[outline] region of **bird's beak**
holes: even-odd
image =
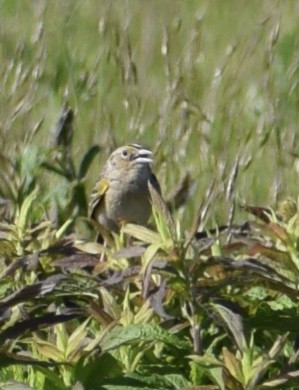
[[[152,156],[152,152],[146,149],[139,149],[137,153],[134,155],[133,159],[135,163],[152,163],[153,161]]]

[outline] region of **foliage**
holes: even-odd
[[[104,1],[74,2],[36,2],[4,0],[0,4],[3,44],[1,53],[0,134],[2,144],[0,180],[0,389],[164,389],[297,389],[299,381],[298,353],[299,219],[297,192],[298,57],[296,53],[298,30],[296,1],[241,2],[161,2],[158,7],[152,2],[118,4]],[[164,199],[152,187],[153,219],[148,227],[127,224],[104,245],[94,241],[94,232],[87,218],[88,193],[98,174],[100,164],[115,146],[129,141],[151,144],[156,157],[155,168],[163,189]]]

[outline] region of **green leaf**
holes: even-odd
[[[80,163],[78,175],[78,179],[80,180],[84,178],[86,175],[89,169],[89,168],[97,154],[99,153],[101,149],[99,145],[94,145],[85,153]]]
[[[120,326],[114,327],[109,333],[105,335],[102,341],[101,346],[102,351],[105,352],[115,349],[121,346],[121,345],[134,343],[145,342],[159,341],[172,346],[180,349],[184,349],[190,347],[190,343],[176,336],[157,326],[146,324],[132,324],[124,327]]]
[[[201,356],[199,355],[192,355],[186,356],[189,358],[200,366],[204,368],[210,369],[215,368],[224,367],[223,363],[219,360],[218,361],[215,357],[206,354],[206,355]]]
[[[99,383],[105,382],[105,378],[116,378],[122,374],[121,363],[114,357],[111,354],[107,353],[108,354],[98,355],[93,359],[87,359],[83,356],[74,367],[75,375],[76,379],[80,381],[86,388],[93,389],[100,389]]]
[[[66,324],[60,323],[62,324],[57,324],[54,329],[54,333],[56,334],[56,344],[57,348],[63,355],[64,359],[68,358],[67,357],[66,351],[67,351],[68,342],[68,338],[67,329],[65,325]]]
[[[47,385],[46,389],[61,390],[68,390],[61,379],[61,377],[57,371],[54,371],[48,368],[38,366],[34,369],[38,372],[44,375],[46,379]]]
[[[100,292],[104,307],[105,311],[114,319],[119,319],[121,316],[121,308],[119,304],[117,302],[116,298],[113,293],[113,292],[104,287],[100,287]]]
[[[241,362],[237,359],[235,355],[229,351],[226,347],[223,347],[222,352],[225,366],[231,375],[239,382],[243,384],[244,384],[244,376],[243,374]]]
[[[105,249],[105,246],[100,244],[96,242],[85,242],[81,243],[78,243],[73,246],[83,252],[91,254],[100,254],[105,253],[108,251],[106,247]]]
[[[27,226],[30,213],[30,211],[33,205],[33,203],[37,198],[38,193],[38,189],[37,188],[31,192],[25,199],[19,211],[18,215],[16,219],[16,224],[21,231],[22,232],[24,232]]]
[[[32,344],[34,345],[38,352],[40,354],[44,357],[42,358],[50,359],[55,362],[62,362],[64,359],[64,354],[60,349],[59,351],[58,347],[51,343],[40,339],[35,338],[32,340]]]
[[[230,331],[232,334],[237,345],[241,352],[246,346],[246,340],[243,332],[243,328],[242,317],[238,314],[234,312],[227,307],[219,304],[211,304],[211,305],[224,322],[226,326]]]
[[[57,240],[61,239],[66,232],[70,225],[74,222],[73,218],[69,218],[69,219],[65,221],[63,225],[58,229],[55,235],[55,237]]]
[[[246,326],[251,327],[249,328],[266,329],[271,332],[276,331],[285,332],[289,331],[299,333],[298,313],[296,307],[290,307],[292,308],[284,307],[279,309],[274,306],[271,301],[267,302],[261,303],[258,308],[252,316],[245,321]],[[277,306],[280,301],[278,300]],[[298,305],[295,302],[294,305]]]
[[[122,227],[121,232],[132,236],[141,241],[146,243],[153,244],[161,242],[161,238],[160,238],[159,234],[145,227],[133,224],[126,224]]]
[[[41,167],[45,168],[45,169],[65,178],[68,178],[68,175],[65,170],[57,166],[47,162],[43,162],[41,165]]]
[[[153,213],[157,227],[160,233],[164,240],[166,240],[170,238],[173,239],[176,237],[176,233],[175,224],[171,214],[170,213],[168,207],[166,203],[157,189],[152,185],[149,180],[148,186],[150,193],[153,206]]]
[[[71,207],[73,211],[73,215],[75,214],[83,215],[87,215],[88,211],[88,201],[86,195],[85,186],[83,182],[74,182],[72,187],[71,196]]]
[[[5,239],[0,238],[0,257],[5,258],[10,258],[16,255],[16,251],[15,246],[12,241]]]
[[[87,334],[87,332],[86,328],[90,321],[90,318],[89,318],[77,327],[69,337],[68,339],[66,352],[66,356],[68,360],[72,360],[74,354],[81,348],[82,348],[82,344]]]
[[[269,350],[267,355],[257,357],[253,363],[254,371],[250,380],[247,389],[252,390],[256,388],[257,384],[259,384],[262,377],[263,377],[269,366],[276,363],[278,359],[277,358],[279,354],[280,354],[288,339],[289,334],[287,332],[282,336],[278,336],[273,345],[271,349]]]
[[[144,274],[149,265],[154,259],[156,254],[159,250],[161,246],[160,243],[156,243],[148,246],[145,252],[142,257],[142,267],[140,273],[140,274]]]

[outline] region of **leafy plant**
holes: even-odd
[[[298,213],[297,198],[298,120],[297,2],[271,2],[270,8],[263,2],[229,2],[160,2],[157,8],[151,3],[75,2],[25,2],[3,0],[0,5],[2,43],[0,109],[0,327],[0,388],[81,390],[106,389],[187,389],[298,389]],[[147,227],[126,224],[103,245],[94,241],[85,226],[89,192],[107,155],[116,146],[129,142],[149,144],[155,155],[154,169],[161,183],[163,198],[150,187],[153,206],[153,218]]]

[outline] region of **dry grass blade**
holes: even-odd
[[[41,129],[44,122],[44,117],[43,117],[33,126],[32,130],[27,133],[25,138],[24,143],[25,145],[29,144],[34,141],[33,140],[34,137],[39,131]]]
[[[240,158],[241,157],[237,156],[236,160],[230,174],[228,182],[226,189],[226,199],[229,200],[232,198],[233,193],[236,181],[238,176],[240,164]]]
[[[175,225],[174,221],[171,215],[166,203],[160,194],[148,180],[148,187],[150,192],[152,203],[154,207],[159,212],[167,226],[173,238],[176,236],[176,232]]]
[[[177,209],[184,205],[190,196],[190,194],[195,183],[191,178],[189,173],[187,173],[180,182],[167,197],[165,201],[168,207],[168,209],[172,211]]]
[[[188,233],[188,238],[184,246],[188,247],[193,238],[195,237],[198,232],[198,230],[200,226],[204,220],[206,216],[210,206],[215,198],[215,181],[214,181],[208,190],[206,200],[202,201],[202,202],[195,214],[191,227],[190,231]]]

